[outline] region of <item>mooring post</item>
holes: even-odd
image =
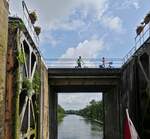
[[[58,102],[57,91],[56,93],[52,87],[50,87],[49,90],[49,123],[50,121],[49,126],[49,139],[57,139],[57,100]]]

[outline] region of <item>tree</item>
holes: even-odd
[[[91,101],[90,101],[89,105],[88,105],[83,109],[79,110],[78,114],[79,112],[79,116],[80,115],[87,118],[94,120],[104,121],[103,120],[103,102],[101,101],[97,101],[93,100]]]

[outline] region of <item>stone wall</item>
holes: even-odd
[[[4,120],[5,104],[5,85],[6,65],[6,61],[7,45],[7,40],[8,24],[8,5],[6,1],[7,0],[0,0],[0,139],[3,139],[4,137]]]

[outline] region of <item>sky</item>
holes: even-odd
[[[64,110],[78,110],[83,108],[87,105],[88,105],[90,101],[94,99],[94,100],[98,101],[102,100],[102,93],[97,93],[91,92],[93,93],[59,93],[58,96],[58,101],[61,106],[64,106],[62,107],[66,109]]]
[[[134,39],[136,34],[135,32],[136,28],[142,21],[146,13],[150,11],[150,4],[149,0],[39,0],[33,1],[29,0],[25,0],[28,7],[31,11],[35,10],[38,15],[39,19],[37,23],[39,25],[42,27],[42,32],[40,35],[40,43],[39,47],[45,59],[52,58],[76,58],[81,55],[82,57],[89,58],[99,58],[103,57],[114,58],[123,58],[128,52],[135,44]],[[60,102],[66,109],[69,106],[77,109],[81,106],[82,107],[88,103],[82,101],[85,97],[83,94],[74,94],[68,95],[64,94],[60,94],[59,97]],[[10,14],[14,16],[22,16],[22,9],[20,0],[10,0]],[[93,94],[91,95],[86,95],[87,100],[97,98],[97,94]],[[62,101],[64,97],[70,98],[71,102],[70,103]],[[80,97],[81,102],[77,102],[76,96]],[[80,105],[74,105],[78,103]]]

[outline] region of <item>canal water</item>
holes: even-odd
[[[58,139],[103,139],[103,135],[102,128],[98,123],[92,122],[80,116],[74,115],[67,115],[67,117],[66,115],[61,123],[59,123],[58,128]]]

